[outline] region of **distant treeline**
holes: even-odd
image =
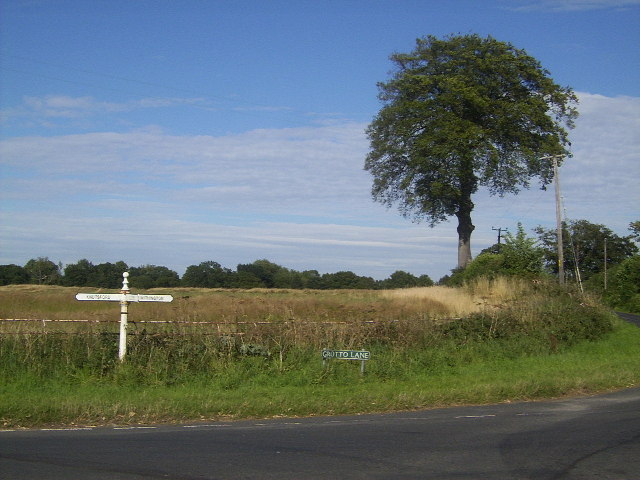
[[[257,260],[249,264],[239,264],[234,271],[212,260],[189,266],[181,279],[178,273],[164,266],[148,265],[133,267],[123,262],[94,264],[86,259],[64,266],[57,264],[45,257],[29,260],[23,267],[13,264],[0,266],[0,285],[19,284],[43,284],[81,287],[86,286],[114,289],[119,289],[122,285],[122,272],[129,271],[129,283],[132,288],[144,289],[160,287],[246,288],[334,289],[382,289],[430,286],[435,284],[428,275],[416,276],[410,273],[398,270],[384,280],[375,280],[370,277],[360,276],[350,271],[321,274],[315,270],[297,271],[280,266],[265,259]]]

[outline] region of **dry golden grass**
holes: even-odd
[[[377,291],[359,290],[198,289],[192,288],[154,289],[147,292],[173,294],[173,303],[161,303],[129,304],[130,331],[171,331],[232,334],[244,335],[244,339],[269,337],[274,338],[285,333],[298,341],[325,338],[332,335],[355,339],[387,327],[390,323],[399,321],[414,328],[423,328],[432,322],[440,322],[488,309],[501,308],[514,299],[528,285],[512,280],[479,281],[464,288],[452,288],[440,286]],[[51,286],[21,285],[0,287],[0,319],[67,320],[84,320],[104,322],[104,328],[112,331],[119,318],[119,306],[117,302],[76,301],[75,295],[78,291],[91,292],[106,292],[100,289]],[[0,322],[0,332],[15,331],[18,326],[20,331],[68,331],[76,326],[70,323],[42,322]]]
[[[129,308],[130,315],[140,320],[187,322],[298,321],[334,322],[353,321],[389,320],[416,315],[432,318],[456,317],[481,309],[489,297],[496,296],[483,291],[473,293],[466,289],[435,286],[431,287],[376,291],[364,290],[293,290],[261,289],[239,290],[207,289],[156,289],[148,291],[155,293],[171,293],[175,300],[170,304],[131,304]],[[0,318],[70,319],[106,320],[117,317],[118,309],[117,302],[80,302],[75,299],[75,295],[80,289],[72,287],[22,285],[0,287]],[[82,288],[88,292],[105,292],[98,289]]]
[[[532,281],[515,277],[499,277],[491,280],[483,277],[475,280],[467,286],[467,290],[475,297],[498,304],[511,301],[523,294],[523,292],[531,290]]]
[[[418,315],[433,318],[446,318],[457,317],[510,302],[529,287],[526,282],[513,279],[498,279],[492,281],[481,279],[463,289],[438,286],[375,291],[358,290],[210,289],[181,288],[148,290],[149,293],[171,293],[174,297],[172,304],[131,304],[130,313],[139,319],[184,322],[284,321],[288,320],[317,321],[389,320],[399,317]],[[103,320],[118,314],[117,302],[79,302],[74,295],[80,290],[88,292],[106,292],[103,289],[30,285],[0,286],[0,318],[67,319],[84,319]]]
[[[389,299],[398,304],[404,303],[412,305],[422,311],[428,312],[431,318],[446,318],[459,317],[489,309],[501,308],[514,300],[531,286],[524,280],[512,278],[500,278],[493,280],[481,278],[463,288],[455,288],[440,286],[422,287],[384,291],[380,292],[381,297]]]
[[[439,286],[433,286],[381,291],[380,295],[384,298],[388,299],[398,306],[407,309],[415,309],[429,314],[430,317],[435,318],[458,317],[469,313],[478,311],[481,308],[479,302],[470,294],[462,289]]]

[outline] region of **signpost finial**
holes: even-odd
[[[128,278],[129,274],[128,272],[124,272],[123,275],[123,279],[122,292],[124,293],[129,292]]]

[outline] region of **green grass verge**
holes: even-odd
[[[167,381],[166,373],[156,382],[152,371],[142,375],[135,365],[118,365],[111,374],[101,377],[82,369],[44,374],[21,369],[18,364],[0,374],[0,427],[9,428],[62,425],[134,424],[290,416],[348,414],[431,408],[453,405],[490,403],[539,399],[598,392],[640,385],[640,328],[614,319],[614,329],[595,340],[578,341],[554,352],[532,352],[516,355],[513,340],[486,339],[481,342],[443,343],[430,348],[398,349],[386,345],[374,346],[365,376],[359,375],[359,362],[333,360],[327,369],[323,369],[319,350],[290,350],[282,361],[278,356],[251,356],[222,360],[205,371],[188,375],[180,381]]]

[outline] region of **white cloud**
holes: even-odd
[[[628,235],[628,224],[640,217],[640,191],[637,186],[640,171],[640,97],[608,97],[579,92],[581,114],[571,135],[573,158],[566,159],[560,170],[561,193],[563,198],[563,214],[570,220],[584,219],[606,225],[621,235]],[[531,190],[503,199],[480,196],[476,202],[476,238],[480,228],[489,234],[491,226],[513,227],[520,220],[527,229],[541,224],[547,228],[555,228],[555,197],[553,185],[543,192],[533,184]]]
[[[340,199],[350,201],[368,194],[368,186],[363,185],[367,175],[362,171],[362,160],[367,149],[362,132],[365,125],[347,124],[314,128],[251,131],[244,134],[224,137],[194,136],[169,136],[158,132],[102,133],[46,138],[17,138],[3,142],[2,151],[6,164],[26,173],[36,171],[54,181],[58,177],[82,176],[84,182],[94,182],[98,185],[124,183],[144,179],[150,189],[159,184],[171,183],[172,187],[161,194],[182,202],[189,201],[235,203],[236,208],[254,208],[310,214],[305,208],[324,209],[323,203]],[[355,177],[360,189],[351,189]]]
[[[100,115],[124,112],[130,112],[143,109],[152,109],[182,106],[197,106],[207,108],[212,108],[203,98],[148,98],[120,103],[99,101],[90,96],[74,97],[63,95],[48,95],[43,97],[25,96],[21,105],[3,109],[1,117],[4,123],[11,124],[19,121],[26,120],[45,126],[63,125],[72,119],[88,118]]]
[[[212,259],[230,268],[262,257],[297,270],[314,269],[325,272],[346,270],[383,279],[398,268],[437,279],[455,265],[457,237],[453,221],[432,229],[411,223],[370,199],[371,178],[362,168],[368,147],[363,124],[346,123],[300,128],[254,130],[241,134],[215,137],[168,135],[157,129],[124,133],[105,132],[63,136],[11,138],[0,142],[3,173],[1,198],[0,263],[25,263],[30,257],[45,256],[68,263],[85,257],[95,262],[123,260],[134,266],[146,263],[165,265],[181,273],[189,265]],[[572,135],[574,156],[560,168],[567,217],[602,223],[625,235],[628,222],[638,219],[640,198],[636,180],[640,177],[640,98],[622,97],[613,98],[580,93],[582,114]],[[473,249],[476,253],[495,242],[497,234],[490,227],[509,227],[512,232],[520,220],[528,230],[540,224],[548,228],[555,225],[554,191],[534,188],[504,199],[479,194],[475,200]],[[65,102],[62,98],[55,106],[69,109],[82,100]]]
[[[640,191],[637,186],[640,175],[640,98],[624,97],[609,98],[604,96],[579,93],[581,114],[572,138],[575,157],[568,160],[562,170],[561,184],[566,192],[564,197],[572,218],[583,218],[598,217],[598,223],[605,223],[620,228],[623,221],[640,215]],[[575,213],[571,215],[571,208]]]

